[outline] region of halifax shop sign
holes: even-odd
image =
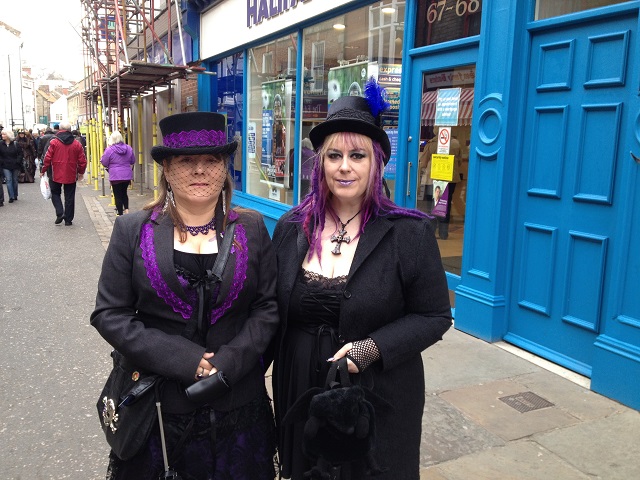
[[[309,2],[312,0],[247,0],[247,28],[260,24],[263,20],[272,18],[281,14],[295,7],[300,3],[304,4]]]

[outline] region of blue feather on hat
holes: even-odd
[[[386,90],[378,84],[372,75],[365,85],[364,90],[364,96],[369,106],[372,115],[376,118],[390,107],[390,103],[386,101]]]

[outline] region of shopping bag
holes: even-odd
[[[51,198],[51,191],[48,177],[46,173],[41,176],[40,185],[41,192],[44,199],[47,200]]]

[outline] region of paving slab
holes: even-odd
[[[541,370],[541,368],[493,345],[484,342],[470,335],[452,328],[445,334],[443,341],[439,342],[425,350],[422,354],[425,366],[425,375],[426,389],[428,393],[450,390],[473,384],[488,383],[499,379],[512,377]]]
[[[611,480],[625,480],[640,479],[640,412],[633,410],[629,410],[625,412],[589,422],[584,422],[574,426],[535,436],[536,442],[573,465],[578,469],[593,477]]]
[[[423,418],[420,462],[421,468],[444,462],[493,447],[504,445],[505,441],[473,422],[452,405],[436,395],[426,395],[425,410]]]
[[[426,469],[421,472],[421,480],[539,480],[543,479],[556,480],[582,480],[593,479],[541,446],[531,441],[510,442],[507,446],[493,448],[485,451],[463,457],[457,460]]]
[[[556,407],[583,421],[587,421],[610,416],[617,413],[633,411],[627,407],[588,389],[567,380],[557,375],[542,370],[517,377],[517,382],[527,389],[536,393],[556,405]]]
[[[567,413],[555,406],[529,411],[522,413],[500,400],[500,398],[527,392],[527,387],[513,380],[501,380],[483,385],[476,385],[451,391],[443,392],[440,397],[453,405],[479,425],[496,435],[507,441],[523,438],[538,433],[578,423],[579,419]]]

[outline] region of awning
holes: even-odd
[[[132,61],[130,65],[123,66],[118,73],[99,80],[99,85],[95,85],[89,90],[84,93],[97,102],[97,98],[102,95],[103,108],[108,104],[115,109],[118,105],[118,97],[122,101],[137,95],[150,92],[153,87],[168,85],[172,80],[185,78],[188,74],[197,74],[206,70],[202,67],[189,66],[163,65],[137,61]]]
[[[474,88],[462,88],[460,97],[458,121],[459,126],[466,126],[471,125],[474,96]],[[438,89],[424,93],[422,97],[421,116],[421,126],[432,126],[435,124],[436,102],[438,93]]]

